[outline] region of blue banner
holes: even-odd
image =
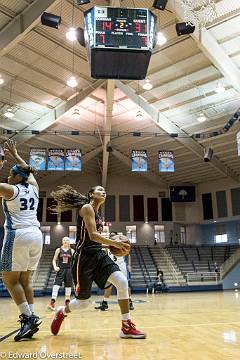
[[[174,159],[173,152],[171,151],[159,151],[159,172],[174,172],[175,170]]]
[[[58,170],[63,171],[64,169],[65,156],[64,155],[64,149],[49,149],[48,152],[48,170]]]
[[[36,169],[37,170],[42,171],[46,170],[46,149],[32,148],[34,149],[30,149],[29,160],[29,165]]]
[[[148,170],[148,162],[147,151],[145,150],[132,150],[131,165],[132,163],[132,172],[147,172]]]
[[[78,149],[67,149],[66,151],[65,166],[65,170],[72,171],[81,171],[82,169],[81,155],[81,151]]]

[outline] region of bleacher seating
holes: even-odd
[[[214,272],[214,262],[217,262],[219,268],[225,260],[226,261],[236,250],[239,246],[238,245],[222,246],[186,246],[169,246],[165,248],[169,253],[183,274],[185,275],[192,272],[201,272],[199,273],[208,272]]]
[[[51,273],[52,265],[52,259],[54,255],[54,250],[49,250],[48,248],[44,248],[42,256],[37,269],[33,275],[33,286],[34,290],[45,290],[47,287],[49,281],[49,277]]]

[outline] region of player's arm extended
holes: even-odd
[[[15,160],[16,164],[20,166],[25,169],[29,169],[29,165],[25,162],[25,160],[21,158],[21,157],[18,153],[17,149],[16,144],[15,142],[9,139],[5,144],[6,149],[13,158]],[[30,184],[34,186],[39,190],[38,185],[36,180],[32,173],[30,173],[30,174],[27,181]]]
[[[57,248],[54,255],[52,262],[53,267],[55,271],[58,271],[59,269],[57,265],[57,262],[60,251],[60,248]]]
[[[89,204],[85,204],[80,210],[80,215],[83,219],[87,229],[89,236],[91,240],[100,244],[108,245],[109,246],[113,246],[123,250],[128,250],[128,246],[124,242],[116,240],[112,240],[105,237],[101,235],[97,232],[95,218],[95,214],[93,209],[91,205]]]
[[[0,197],[5,198],[3,199],[8,200],[12,198],[14,194],[13,186],[5,183],[0,183]]]

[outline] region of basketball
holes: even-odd
[[[131,244],[127,237],[122,235],[120,235],[113,237],[115,238],[125,242],[128,246],[127,250],[125,250],[119,249],[113,246],[109,246],[109,249],[111,253],[115,256],[125,256],[129,255],[131,248]]]

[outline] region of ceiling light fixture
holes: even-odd
[[[157,35],[157,45],[161,45],[160,46],[165,44],[167,41],[167,39],[162,32],[158,32]]]
[[[143,120],[144,118],[144,117],[141,111],[139,109],[136,114],[136,119],[139,120]]]
[[[67,84],[69,87],[74,88],[78,86],[78,83],[75,77],[76,76],[71,76],[67,82]]]
[[[9,107],[3,115],[8,118],[13,118],[14,116],[13,110],[10,108]]]
[[[77,120],[80,118],[80,112],[78,108],[75,108],[73,112],[72,117]]]
[[[67,31],[66,36],[66,37],[69,41],[73,42],[77,40],[77,36],[76,29],[73,27],[72,27]]]
[[[225,92],[226,89],[225,89],[224,85],[220,82],[219,81],[215,90],[216,93],[220,94],[224,92]]]
[[[1,86],[4,82],[4,79],[0,76],[0,84]]]
[[[146,79],[143,85],[142,86],[143,89],[146,90],[150,90],[154,87],[153,86],[149,79]]]
[[[197,119],[198,121],[198,122],[202,123],[206,121],[207,119],[207,117],[203,114],[205,113],[200,113]]]

